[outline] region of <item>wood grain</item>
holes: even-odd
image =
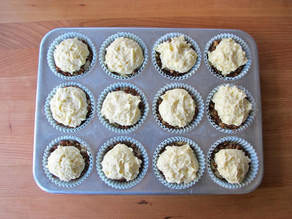
[[[15,0],[5,1],[1,0],[2,7],[7,9],[0,16],[2,22],[45,21],[54,21],[63,20],[67,17],[75,19],[110,18],[127,18],[131,17],[135,18],[148,17],[179,17],[188,15],[195,17],[237,17],[238,15],[246,17],[268,17],[291,16],[291,1],[287,0],[280,0],[276,1],[272,0],[258,1],[249,0],[227,1],[207,0],[203,1],[175,0],[163,0],[159,1],[155,0],[142,1],[122,0],[117,0],[105,1],[101,0],[79,1],[74,0],[69,1],[63,0],[39,1],[27,0]]]
[[[190,1],[184,0],[140,1],[120,0],[102,1],[98,0],[84,1],[42,1],[26,0],[20,1],[12,0],[8,1],[0,0],[0,106],[0,119],[2,123],[0,127],[0,170],[1,174],[0,187],[0,218],[37,218],[66,217],[125,218],[157,218],[232,217],[287,218],[292,215],[292,153],[291,149],[292,131],[291,125],[292,119],[292,91],[290,87],[292,76],[291,72],[292,46],[291,36],[292,32],[292,2],[288,0],[277,1],[271,0],[262,0],[254,1],[244,0],[232,1],[222,0]],[[60,27],[106,27],[109,26],[217,28],[243,29],[254,37],[258,45],[260,64],[262,99],[265,169],[263,182],[259,188],[253,192],[245,195],[165,196],[106,196],[56,195],[43,192],[35,184],[32,175],[32,161],[35,100],[39,47],[41,39],[49,30]]]

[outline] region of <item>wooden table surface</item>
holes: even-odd
[[[136,1],[124,0],[106,0],[70,1],[52,0],[48,1],[26,0],[0,0],[0,96],[1,100],[0,113],[1,124],[0,129],[0,218],[18,218],[67,217],[126,218],[150,218],[235,217],[249,217],[286,218],[292,215],[292,127],[292,92],[291,85],[292,73],[291,69],[292,53],[292,0],[240,0],[234,1],[220,0],[161,0]],[[59,27],[173,27],[196,28],[220,28],[241,29],[252,35],[257,43],[259,51],[262,98],[264,149],[264,176],[261,186],[251,194],[242,195],[145,196],[56,195],[44,192],[38,188],[33,179],[32,172],[33,138],[36,89],[39,47],[42,37],[50,30]]]

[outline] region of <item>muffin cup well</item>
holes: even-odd
[[[45,150],[42,161],[42,165],[45,173],[49,180],[55,184],[61,187],[66,187],[68,188],[73,187],[79,185],[84,182],[91,172],[93,167],[93,157],[90,148],[87,143],[83,140],[77,137],[71,136],[63,136],[55,139],[49,144]],[[89,158],[89,163],[87,171],[80,177],[76,179],[72,180],[68,182],[60,180],[59,178],[50,173],[47,167],[48,163],[48,157],[49,157],[51,153],[51,149],[56,145],[63,140],[73,140],[79,142],[82,146],[83,148],[87,150],[87,154]]]
[[[159,181],[166,186],[172,189],[185,189],[190,187],[194,185],[199,181],[203,174],[205,166],[205,161],[203,152],[199,146],[192,140],[184,137],[172,137],[163,141],[156,149],[153,156],[153,160],[152,163],[154,172]],[[197,173],[197,178],[193,181],[187,184],[183,183],[177,184],[179,183],[169,183],[165,178],[162,172],[158,169],[157,165],[157,161],[159,157],[159,156],[164,150],[166,146],[172,143],[176,143],[177,142],[181,142],[188,143],[194,152],[198,161],[199,165],[199,169]]]
[[[161,128],[168,132],[172,133],[179,134],[191,131],[191,130],[199,124],[203,117],[204,113],[204,104],[201,96],[199,92],[192,87],[186,84],[180,83],[173,83],[167,85],[159,90],[155,96],[153,101],[152,110],[154,117],[155,120]],[[178,128],[164,124],[163,123],[162,118],[160,119],[158,115],[159,114],[158,109],[159,105],[158,101],[163,94],[167,91],[170,90],[175,89],[178,88],[185,89],[192,97],[194,99],[197,111],[198,112],[190,123],[184,127],[180,128],[178,126]]]
[[[110,36],[103,42],[99,51],[99,61],[102,68],[108,75],[116,79],[127,80],[127,79],[131,79],[137,76],[142,72],[145,67],[147,63],[148,57],[148,50],[146,45],[141,38],[131,33],[120,32]],[[143,52],[144,60],[142,64],[138,69],[134,70],[134,74],[125,75],[123,76],[117,73],[110,72],[107,67],[105,63],[105,59],[106,51],[107,47],[116,39],[122,37],[130,39],[135,41],[141,48]]]
[[[207,165],[208,172],[213,181],[219,185],[225,188],[232,189],[239,189],[244,187],[251,183],[255,178],[257,174],[259,166],[258,156],[257,155],[253,147],[250,143],[243,139],[238,137],[233,136],[229,136],[220,139],[215,142],[211,147],[208,152]],[[217,147],[222,143],[224,143],[225,142],[233,142],[239,144],[244,150],[245,151],[249,153],[251,162],[249,164],[249,169],[244,179],[241,183],[237,184],[230,183],[225,180],[221,179],[215,175],[211,167],[211,157],[214,150]]]
[[[48,50],[47,57],[47,61],[50,68],[53,73],[57,76],[63,79],[71,80],[72,79],[78,79],[88,74],[88,73],[93,67],[96,61],[97,57],[95,46],[93,42],[86,36],[80,33],[74,32],[68,32],[70,33],[65,33],[56,38],[51,44]],[[78,40],[85,41],[92,53],[92,59],[89,67],[82,73],[78,75],[74,76],[68,76],[64,75],[56,70],[56,65],[54,59],[54,52],[56,48],[56,46],[60,44],[63,41],[70,38],[74,38],[77,36]]]
[[[62,84],[61,84],[54,88],[50,93],[46,99],[45,108],[45,113],[48,120],[51,125],[59,131],[66,132],[73,132],[78,131],[82,129],[86,126],[87,126],[91,119],[93,118],[95,109],[95,105],[94,98],[91,92],[84,86],[78,83],[74,82],[67,82]],[[89,114],[87,116],[86,120],[85,120],[78,126],[74,128],[72,127],[68,127],[64,125],[57,122],[53,117],[50,107],[50,102],[53,97],[56,93],[58,88],[71,87],[71,86],[80,88],[81,89],[87,94],[91,104],[91,110]]]
[[[237,36],[233,34],[229,33],[223,33],[213,37],[206,45],[204,51],[204,61],[207,68],[212,74],[218,78],[228,81],[231,81],[239,79],[246,75],[246,74],[249,70],[251,66],[252,60],[252,58],[250,50],[247,44],[244,40]],[[244,65],[242,70],[241,71],[237,76],[233,77],[228,76],[228,75],[224,77],[222,74],[218,74],[212,67],[208,59],[208,52],[210,47],[214,41],[223,39],[224,38],[231,38],[242,47],[243,51],[244,51],[248,60],[248,62]]]
[[[148,169],[148,156],[146,151],[141,143],[134,139],[129,137],[123,136],[118,136],[120,137],[115,137],[110,139],[102,145],[97,154],[96,161],[96,168],[99,175],[103,182],[104,182],[109,186],[116,189],[128,189],[138,184],[144,177]],[[101,165],[104,155],[118,143],[123,143],[127,145],[129,147],[131,144],[135,146],[141,156],[142,163],[139,171],[140,171],[136,178],[132,180],[128,181],[121,181],[108,178],[106,176],[102,170],[102,165]]]
[[[152,61],[155,68],[160,74],[168,79],[175,80],[183,80],[190,77],[191,76],[197,71],[200,65],[202,59],[200,49],[198,45],[192,38],[185,34],[181,33],[173,32],[174,33],[170,33],[166,34],[157,40],[154,45],[152,51]],[[197,59],[195,64],[188,72],[184,73],[181,74],[177,76],[171,75],[167,73],[162,69],[161,68],[157,62],[157,57],[156,55],[158,54],[155,50],[156,47],[160,44],[169,40],[174,37],[178,37],[182,35],[187,42],[191,44],[191,48],[194,49],[197,54]]]
[[[213,96],[218,90],[221,86],[224,86],[228,84],[221,84],[212,90],[208,96],[206,102],[206,114],[208,119],[212,126],[218,130],[218,131],[229,134],[232,134],[240,132],[247,128],[252,122],[254,120],[256,112],[256,104],[254,99],[252,95],[244,88],[243,87],[231,84],[228,85],[233,86],[235,86],[240,89],[244,91],[246,95],[249,102],[251,103],[252,107],[252,108],[247,118],[238,128],[234,129],[226,128],[222,128],[217,124],[215,122],[211,116],[210,113],[209,106],[211,102]]]
[[[108,129],[114,132],[121,133],[128,133],[133,131],[139,128],[143,123],[146,119],[149,110],[148,103],[146,97],[142,91],[142,90],[133,84],[124,82],[119,82],[121,83],[116,83],[109,86],[101,93],[98,99],[97,104],[97,110],[98,116],[103,125]],[[113,91],[117,91],[117,89],[122,90],[133,90],[137,93],[138,93],[141,98],[141,103],[142,103],[144,107],[143,112],[140,108],[141,112],[141,117],[138,121],[138,122],[133,125],[129,126],[122,127],[117,124],[113,124],[111,123],[103,116],[101,114],[102,105],[108,93],[112,92]]]

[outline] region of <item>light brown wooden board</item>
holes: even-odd
[[[277,1],[271,0],[260,0],[256,1],[244,0],[230,2],[226,0],[184,1],[165,0],[161,1],[132,1],[128,0],[100,1],[44,1],[28,0],[18,1],[14,0],[6,1],[0,0],[0,117],[1,121],[0,132],[0,218],[8,218],[75,217],[89,216],[99,218],[161,218],[224,217],[274,217],[286,218],[292,214],[292,151],[291,147],[292,133],[291,123],[292,119],[292,91],[290,87],[292,76],[291,64],[292,54],[292,2],[288,0]],[[187,196],[103,196],[53,195],[41,191],[34,182],[32,172],[33,136],[38,55],[40,40],[49,30],[59,27],[165,27],[241,29],[252,35],[258,44],[261,80],[265,168],[262,185],[255,191],[247,195]]]

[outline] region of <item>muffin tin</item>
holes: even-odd
[[[34,179],[40,188],[51,193],[82,194],[207,194],[239,194],[251,192],[260,185],[263,175],[263,155],[262,124],[259,67],[258,55],[256,43],[251,36],[244,32],[239,30],[213,29],[156,28],[61,28],[50,31],[43,39],[40,46],[38,74],[36,107],[35,124],[33,168]],[[101,45],[109,36],[122,32],[134,34],[142,39],[148,50],[148,54],[152,53],[154,44],[164,35],[170,33],[182,33],[192,38],[198,44],[202,57],[207,43],[216,35],[226,33],[237,35],[246,42],[250,50],[252,60],[250,68],[246,74],[241,78],[228,82],[232,84],[246,88],[253,96],[256,104],[256,111],[254,119],[250,125],[242,131],[230,135],[215,129],[210,123],[206,115],[206,101],[209,94],[214,88],[227,82],[215,76],[210,72],[202,59],[195,74],[183,80],[172,80],[165,77],[156,70],[149,54],[145,67],[140,74],[127,80],[113,78],[105,72],[98,61],[98,57],[87,74],[83,77],[70,80],[66,80],[55,75],[50,68],[47,61],[47,55],[50,45],[63,33],[77,32],[85,35],[93,42],[97,54],[99,54]],[[146,97],[149,107],[148,115],[142,125],[132,132],[126,133],[116,133],[106,128],[100,120],[95,109],[93,117],[85,127],[69,134],[87,142],[92,152],[93,158],[93,168],[87,179],[79,185],[74,187],[61,187],[51,182],[44,171],[42,158],[48,145],[56,138],[68,135],[67,133],[59,131],[50,124],[45,115],[45,103],[47,97],[54,87],[69,81],[79,83],[91,91],[96,105],[97,101],[103,90],[114,83],[123,82],[134,84],[142,90]],[[145,176],[137,185],[126,189],[114,189],[101,180],[96,169],[96,156],[98,151],[104,143],[117,136],[126,136],[134,139],[141,143],[147,152],[149,162],[149,166]],[[170,188],[161,183],[155,175],[152,164],[153,156],[157,147],[165,140],[172,137],[183,137],[193,140],[202,149],[205,160],[204,172],[199,181],[189,188],[181,189]],[[209,149],[217,140],[229,136],[234,136],[247,140],[253,147],[258,157],[259,165],[255,179],[245,187],[234,189],[224,188],[213,181],[207,171],[207,158]],[[151,111],[154,97],[159,90],[165,86],[175,82],[183,83],[191,86],[201,94],[205,106],[203,117],[199,124],[189,131],[181,134],[172,133],[162,129],[156,122]]]

